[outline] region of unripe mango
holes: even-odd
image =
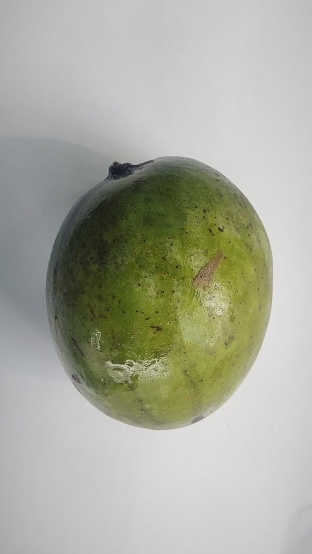
[[[60,359],[77,389],[95,406],[113,418],[138,426],[156,429],[166,429],[184,426],[200,420],[221,406],[241,383],[254,362],[262,344],[269,320],[272,295],[272,256],[269,241],[261,220],[248,200],[228,179],[207,165],[191,159],[178,157],[164,157],[138,165],[114,163],[110,168],[108,178],[85,194],[69,212],[55,240],[50,259],[47,277],[47,307],[51,331]]]

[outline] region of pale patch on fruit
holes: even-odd
[[[216,316],[220,317],[224,314],[229,310],[230,301],[228,296],[225,290],[218,284],[214,284],[213,288],[206,295],[202,294],[201,296],[202,302],[205,307],[207,311],[207,315],[211,318],[211,317]]]
[[[188,250],[187,255],[188,260],[193,270],[194,271],[198,270],[198,268],[203,266],[205,263],[207,259],[207,252],[202,252],[204,251],[200,248],[194,248]]]
[[[112,379],[117,383],[122,383],[131,382],[133,377],[150,378],[165,379],[168,375],[168,369],[163,359],[161,358],[154,358],[149,360],[145,360],[141,362],[135,362],[132,360],[128,360],[123,364],[113,363],[107,360],[106,364],[107,372]]]
[[[179,327],[184,344],[190,346],[190,342],[197,345],[205,351],[215,347],[223,333],[224,319],[229,311],[230,299],[225,288],[218,283],[212,283],[209,288],[199,288],[197,299],[200,301],[193,304],[189,312],[187,312],[182,308],[178,310],[178,319]],[[194,318],[197,323],[194,327]]]
[[[101,336],[101,331],[98,329],[96,329],[91,332],[90,344],[96,348],[97,350],[101,350],[101,344],[100,346]]]
[[[187,314],[183,308],[178,310],[178,324],[182,339],[184,344],[187,349],[192,349],[196,345],[203,349],[205,351],[209,343],[209,334],[207,328],[206,315],[201,306],[192,306],[192,311]],[[194,319],[195,317],[198,325],[194,326]]]

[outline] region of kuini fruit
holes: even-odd
[[[107,179],[93,188],[80,199],[68,214],[56,238],[50,258],[47,277],[47,307],[52,335],[60,358],[74,385],[91,403],[111,417],[133,425],[156,429],[176,428],[198,421],[220,407],[241,383],[255,360],[264,338],[269,319],[272,295],[272,257],[269,241],[262,223],[249,201],[228,179],[212,168],[195,160],[181,157],[163,157],[137,165],[115,163],[110,167]]]

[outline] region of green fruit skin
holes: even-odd
[[[95,406],[113,418],[132,425],[154,429],[167,429],[181,427],[200,420],[218,408],[229,398],[245,377],[254,362],[262,344],[269,320],[272,296],[272,256],[269,241],[262,223],[249,201],[228,179],[210,167],[192,159],[177,157],[164,157],[136,166],[130,174],[111,177],[94,187],[77,202],[66,218],[55,240],[48,267],[46,295],[50,328],[60,359],[77,389]]]

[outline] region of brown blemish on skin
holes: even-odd
[[[197,288],[198,287],[207,287],[210,283],[213,276],[219,265],[224,258],[224,254],[221,252],[216,255],[201,269],[197,275],[193,280],[193,286]]]

